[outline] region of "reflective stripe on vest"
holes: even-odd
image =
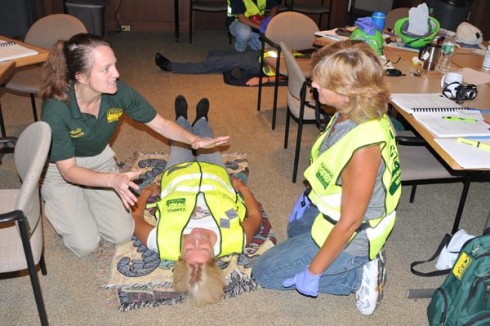
[[[220,233],[220,251],[216,256],[222,256],[242,252],[245,244],[245,238],[241,223],[245,217],[246,209],[242,199],[234,190],[226,170],[217,165],[203,162],[188,162],[173,166],[163,173],[161,184],[161,198],[157,205],[158,210],[157,245],[161,260],[177,260],[181,252],[182,238],[183,232],[190,220],[195,208],[198,194],[201,192]]]
[[[376,232],[371,232],[369,255],[371,259],[380,251],[394,226],[395,218],[395,210],[401,194],[401,182],[399,158],[394,135],[388,116],[384,115],[381,119],[364,122],[355,127],[336,143],[323,153],[319,154],[320,147],[333,124],[333,118],[325,131],[314,144],[311,154],[311,165],[307,169],[304,174],[312,189],[309,195],[310,199],[318,208],[321,213],[316,219],[312,228],[312,236],[318,246],[322,246],[335,223],[324,218],[322,214],[329,216],[334,221],[338,221],[340,217],[342,187],[337,184],[342,172],[356,150],[366,146],[379,145],[381,150],[382,158],[385,164],[385,170],[382,176],[382,181],[385,188],[385,211],[383,216],[364,222],[363,228],[377,228]],[[384,221],[387,216],[391,217]]]

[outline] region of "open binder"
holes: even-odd
[[[476,136],[490,136],[490,126],[485,121],[480,111],[463,107],[440,94],[393,94],[391,100],[396,105],[400,108],[412,114],[414,118],[433,134],[436,137],[442,138],[453,137]]]

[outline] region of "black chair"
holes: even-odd
[[[276,75],[283,74],[280,67],[281,54],[280,41],[284,42],[291,50],[296,51],[313,50],[312,40],[315,32],[319,31],[318,27],[314,21],[309,17],[301,13],[290,11],[285,11],[274,16],[270,22],[265,33],[260,34],[262,45],[260,63],[260,72],[258,90],[258,95],[257,110],[260,111],[262,98],[262,78],[264,74],[264,55],[266,51],[272,50],[276,52],[276,58],[273,68],[276,72]],[[278,90],[279,84],[279,78],[275,78],[274,89],[272,125],[272,129],[275,129]]]
[[[311,80],[306,78],[301,68],[290,49],[284,42],[280,42],[280,46],[282,51],[288,72],[287,112],[285,129],[284,144],[285,150],[288,146],[289,127],[291,119],[295,120],[298,124],[295,153],[293,168],[292,182],[296,183],[301,144],[303,123],[316,123],[317,127],[322,130],[326,123],[321,121],[321,116],[325,116],[320,111],[320,104],[318,100],[318,95],[315,89],[311,88]]]
[[[302,1],[294,0],[289,0],[288,2],[290,10],[298,12],[309,15],[318,15],[319,19],[318,20],[318,25],[321,29],[322,23],[322,16],[327,15],[328,17],[326,27],[328,30],[330,27],[331,16],[332,10],[332,6],[333,0],[321,0],[313,2],[302,3]]]
[[[219,1],[214,0],[208,1],[210,0],[202,0],[198,1],[190,0],[189,23],[189,43],[192,43],[193,23],[193,11],[212,13],[222,12],[226,13],[228,8],[227,1],[223,0]],[[230,38],[231,43],[231,38],[229,34],[228,35]]]

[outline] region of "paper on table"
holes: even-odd
[[[490,151],[479,149],[475,147],[460,143],[459,144],[455,138],[436,138],[435,141],[462,167],[466,169],[483,169],[490,168]]]
[[[486,124],[480,111],[476,110],[458,110],[460,111],[448,112],[417,112],[413,113],[414,118],[427,128],[429,131],[437,137],[452,137],[475,136],[490,136],[490,130],[489,125]],[[469,122],[464,120],[460,120],[457,118],[475,120]],[[448,120],[443,117],[454,117],[456,119]]]
[[[333,30],[329,30],[319,31],[314,33],[315,35],[316,36],[329,38],[337,41],[350,39],[348,38],[350,37],[342,36],[341,36],[335,33],[336,29],[331,29]]]
[[[465,84],[473,84],[477,85],[484,84],[490,82],[490,73],[486,73],[475,70],[471,68],[463,68],[461,71],[462,76],[463,74],[463,79]]]
[[[13,59],[29,56],[38,54],[37,50],[33,50],[13,42],[7,42],[3,40],[0,40],[0,61],[12,60]]]

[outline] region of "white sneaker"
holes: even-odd
[[[384,248],[374,259],[363,266],[363,274],[360,288],[356,292],[356,300],[357,298],[356,307],[363,315],[371,315],[381,301],[383,296],[383,287],[386,281],[385,256]]]

